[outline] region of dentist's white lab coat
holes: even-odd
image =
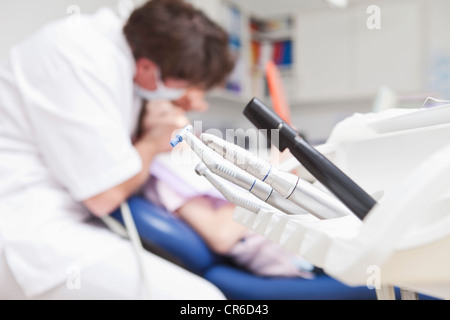
[[[95,230],[79,222],[89,219],[89,215],[80,202],[125,181],[139,172],[142,166],[140,158],[133,146],[130,138],[138,117],[140,102],[135,96],[133,86],[134,60],[121,30],[123,22],[110,10],[105,9],[92,16],[84,16],[78,21],[58,21],[48,25],[20,44],[11,49],[8,61],[0,69],[0,252],[4,257],[17,282],[28,296],[34,296],[65,282],[71,269],[79,268],[99,260],[114,250],[114,244],[108,244],[110,232]]]

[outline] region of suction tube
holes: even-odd
[[[273,129],[278,129],[279,133],[279,150],[284,151],[287,147],[293,156],[320,182],[343,203],[362,221],[377,202],[359,186],[331,162],[307,142],[299,136],[298,132],[285,123],[278,115],[257,98],[253,98],[244,109],[243,114],[259,129],[266,129],[269,131]]]

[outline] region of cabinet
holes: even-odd
[[[295,36],[294,31],[295,21],[293,17],[289,15],[282,15],[275,17],[262,19],[254,17],[250,17],[250,65],[249,69],[251,81],[251,95],[268,100],[269,95],[265,71],[266,63],[271,60],[275,63],[280,74],[287,95],[291,100],[295,95],[295,89],[297,81],[295,70],[296,59],[295,52]]]

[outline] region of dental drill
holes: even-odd
[[[268,185],[243,170],[240,169],[224,159],[203,143],[192,133],[193,129],[191,125],[186,125],[171,142],[173,148],[180,142],[184,140],[204,163],[211,172],[247,190],[258,198],[264,202],[269,204],[287,214],[309,214],[305,210],[284,198]]]
[[[327,219],[339,217],[347,215],[351,213],[340,201],[333,196],[319,189],[308,182],[291,173],[279,170],[263,160],[257,157],[250,152],[238,146],[211,134],[204,133],[199,137],[206,145],[231,162],[242,169],[271,186],[275,190],[283,197],[291,201],[317,217],[321,219]]]
[[[267,203],[260,201],[256,201],[247,197],[243,196],[243,194],[237,192],[224,181],[218,176],[212,173],[203,162],[199,162],[195,168],[195,172],[200,176],[204,176],[225,198],[232,203],[243,208],[255,213],[258,213],[263,207],[267,210],[274,209],[269,206],[265,205]]]

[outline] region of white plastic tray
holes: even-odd
[[[258,215],[241,210],[236,210],[235,219],[257,232],[295,252],[338,279],[350,285],[365,285],[373,282],[375,277],[375,284],[400,286],[441,298],[450,298],[450,123],[431,124],[430,119],[426,119],[415,129],[398,126],[402,130],[368,134],[359,139],[347,140],[334,136],[332,144],[335,149],[333,161],[369,192],[384,191],[384,196],[363,221],[353,216],[321,221],[313,216],[290,216],[277,212],[264,212]],[[440,112],[435,112],[436,117],[441,117]],[[389,122],[395,120],[388,118],[383,119]]]

